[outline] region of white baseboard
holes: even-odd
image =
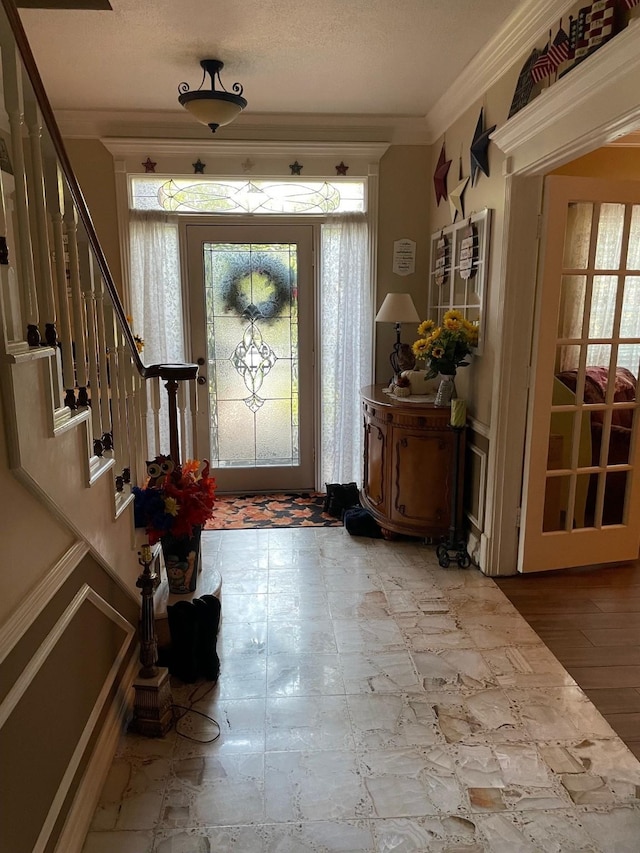
[[[107,713],[103,726],[88,764],[84,772],[55,848],[55,853],[81,853],[101,792],[111,766],[118,743],[133,702],[132,685],[140,666],[138,652],[136,650],[118,687],[115,698]]]

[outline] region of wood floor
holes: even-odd
[[[585,692],[625,743],[640,759],[640,561],[623,565],[591,567],[497,579],[496,583]]]

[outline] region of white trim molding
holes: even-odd
[[[70,547],[32,591],[21,603],[4,624],[0,630],[0,662],[1,664],[21,638],[36,620],[41,613],[90,550],[86,542],[77,541]]]
[[[576,69],[552,85],[491,135],[491,139],[510,160],[510,172],[517,174],[539,174],[636,130],[640,122],[640,99],[638,95],[638,80],[640,73],[640,21],[632,21],[627,28],[589,57]]]
[[[34,853],[42,853],[47,847],[49,839],[85,750],[96,725],[120,668],[123,663],[135,632],[134,627],[85,583],[62,614],[0,705],[0,727],[3,726],[61,638],[84,603],[88,601],[123,631],[123,640],[116,652],[107,677],[99,692],[80,737],[58,787],[33,849]]]

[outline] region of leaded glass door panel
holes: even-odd
[[[221,491],[231,492],[312,489],[314,485],[313,442],[313,353],[314,347],[312,249],[313,226],[214,226],[186,225],[193,360],[201,359],[196,435],[198,456],[209,459]]]
[[[640,372],[640,183],[551,176],[545,180],[545,244],[542,258],[532,371],[519,562],[520,571],[537,571],[601,563],[613,563],[637,558],[640,539],[640,454],[637,382]]]

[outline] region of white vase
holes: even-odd
[[[450,406],[452,397],[457,396],[455,386],[455,375],[450,376],[442,375],[434,404],[439,407],[445,407]]]
[[[427,379],[427,370],[410,370],[402,372],[402,376],[406,377],[409,381],[411,395],[424,395],[429,393],[431,386],[431,379]]]

